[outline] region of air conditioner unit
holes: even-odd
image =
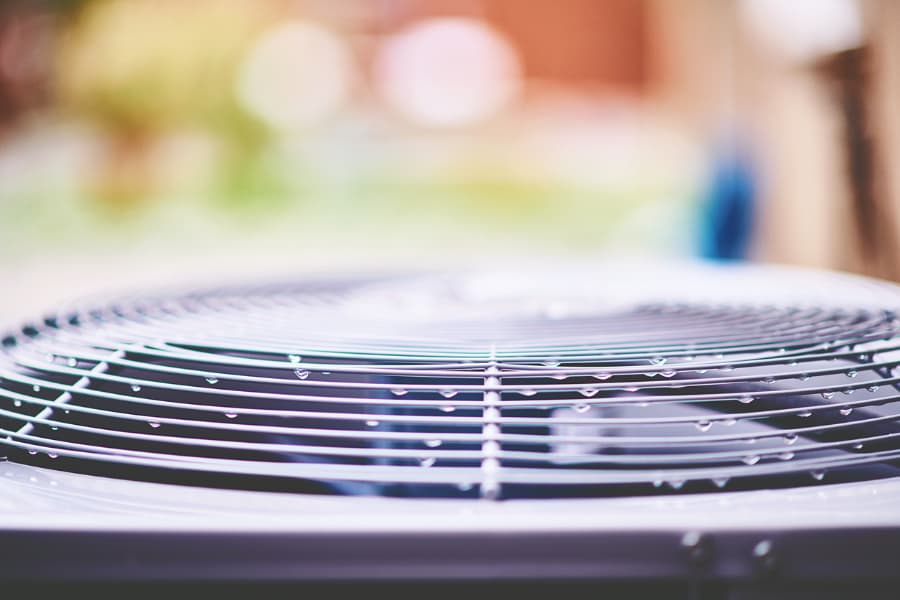
[[[592,593],[657,591],[668,597],[748,598],[895,595],[900,576],[900,381],[899,288],[891,284],[842,274],[776,267],[619,263],[340,280],[141,295],[71,307],[5,335],[0,360],[0,512],[0,580],[28,585],[117,583],[226,585],[232,582],[413,588],[439,581],[454,587],[576,585]]]

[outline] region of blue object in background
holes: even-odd
[[[741,151],[733,142],[720,148],[716,153],[708,186],[703,193],[700,220],[700,253],[703,257],[716,260],[742,260],[747,258],[754,227],[756,195],[755,174],[746,153]]]

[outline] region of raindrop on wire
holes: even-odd
[[[402,396],[407,394],[407,390],[403,388],[393,388],[390,390],[393,395],[398,396]]]
[[[365,422],[366,426],[374,428],[374,427],[378,427],[380,423],[378,420],[368,420]]]
[[[751,466],[757,464],[760,460],[760,455],[749,455],[742,458],[742,461],[746,464]]]
[[[141,387],[139,384],[132,384],[131,383],[130,388],[133,392],[140,392],[142,388]]]
[[[430,448],[437,448],[441,446],[443,442],[439,439],[428,439],[430,440],[425,440],[424,445]]]
[[[302,361],[302,357],[300,355],[292,354],[287,356],[289,357],[288,358],[291,363],[296,364],[301,362]]]
[[[300,379],[303,380],[307,379],[311,373],[307,370],[302,369],[298,369],[294,371],[295,376]]]
[[[588,397],[592,397],[598,393],[598,389],[596,388],[591,387],[581,388],[580,392],[583,396]]]
[[[576,413],[584,413],[590,410],[590,405],[585,403],[578,403],[580,404],[576,404],[573,408],[574,409]]]
[[[696,423],[695,426],[699,431],[704,432],[708,431],[712,427],[712,422],[707,420],[701,420]]]
[[[834,397],[835,393],[836,392],[830,391],[825,391],[827,392],[822,392],[821,395],[824,399],[829,400]]]
[[[160,427],[160,423],[150,421],[152,422],[148,422],[148,424],[150,427],[155,429]]]
[[[810,473],[814,479],[818,481],[822,481],[824,479],[825,475],[825,471],[821,469],[818,469],[810,471]]]
[[[205,377],[206,382],[211,385],[215,385],[219,381],[217,377],[211,376],[207,377]]]
[[[419,463],[422,467],[426,468],[430,467],[434,465],[436,461],[435,457],[424,457],[419,459]]]
[[[852,413],[853,409],[852,407],[844,407],[839,410],[840,414],[844,416],[848,416]]]
[[[457,391],[453,389],[449,388],[444,388],[439,391],[439,394],[445,398],[450,398],[454,397],[457,393]]]
[[[788,445],[793,445],[798,439],[798,435],[794,433],[789,433],[784,436],[784,442]]]
[[[235,413],[224,413],[224,416],[229,419],[233,419],[237,418],[238,415]]]

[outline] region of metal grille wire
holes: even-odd
[[[306,492],[424,497],[440,496],[482,498],[600,496],[746,489],[897,476],[900,463],[898,319],[891,310],[748,304],[648,303],[602,311],[466,311],[416,311],[413,304],[377,312],[361,309],[372,284],[347,282],[320,286],[276,286],[128,299],[107,306],[58,314],[5,337],[0,355],[0,440],[11,461],[135,478]],[[395,298],[376,285],[381,298]]]

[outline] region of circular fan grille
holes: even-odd
[[[502,299],[445,282],[422,295],[407,283],[344,283],[245,289],[127,300],[98,309],[69,311],[5,337],[0,355],[0,439],[11,461],[135,478],[321,493],[498,498],[626,495],[757,488],[896,476],[900,455],[897,406],[898,322],[891,310],[698,302],[605,304],[550,301],[534,294]]]

